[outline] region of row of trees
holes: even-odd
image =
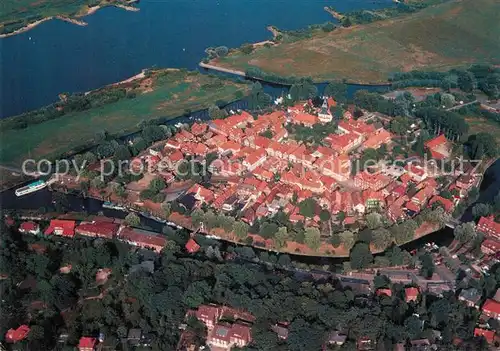
[[[391,87],[394,89],[412,86],[433,87],[440,87],[446,90],[454,88],[458,88],[466,92],[471,92],[475,89],[480,89],[491,99],[497,99],[500,95],[500,69],[492,65],[484,64],[475,64],[466,69],[453,69],[447,72],[423,71],[398,72],[388,79],[393,82]]]
[[[107,104],[111,104],[125,98],[135,98],[135,93],[132,91],[127,92],[126,88],[114,87],[96,90],[88,94],[79,93],[75,94],[65,93],[62,101],[10,118],[4,119],[0,122],[0,130],[4,131],[14,129],[23,129],[30,125],[37,124],[61,117],[69,113],[83,111],[102,106]]]

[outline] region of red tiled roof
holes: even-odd
[[[32,221],[22,222],[19,228],[20,231],[27,232],[35,231],[39,228],[38,224]]]
[[[496,240],[487,239],[482,242],[481,247],[483,250],[486,249],[489,251],[496,253],[500,252],[500,242]]]
[[[349,148],[353,146],[359,137],[358,135],[352,133],[348,133],[340,135],[336,134],[331,134],[325,138],[325,141],[329,142],[332,147],[333,148],[337,150],[344,151],[345,148]]]
[[[241,145],[239,143],[232,141],[228,141],[219,146],[219,148],[222,152],[227,151],[231,151],[235,152],[240,150],[241,149]]]
[[[255,147],[256,146],[260,148],[266,148],[270,145],[271,141],[272,140],[262,136],[256,136],[254,140]]]
[[[317,123],[319,117],[305,113],[300,113],[296,115],[295,115],[292,120],[295,123],[300,123],[306,125],[312,125]]]
[[[195,197],[198,197],[204,201],[208,203],[212,201],[214,199],[215,195],[214,195],[213,191],[210,190],[196,183],[193,186],[186,191],[186,194],[195,194]]]
[[[191,127],[191,132],[195,135],[200,135],[204,133],[207,130],[208,126],[207,124],[203,123],[194,123]]]
[[[335,100],[331,97],[329,97],[327,101],[328,106],[329,108],[333,106],[336,106],[337,104]]]
[[[425,145],[427,148],[432,149],[438,146],[448,143],[448,141],[443,133],[441,135],[437,137],[426,142]]]
[[[76,233],[83,235],[97,236],[104,237],[111,239],[115,235],[118,230],[119,225],[117,223],[107,222],[94,222],[92,223],[83,223],[76,227]]]
[[[412,201],[408,201],[405,206],[407,210],[408,210],[415,212],[420,212],[420,207]]]
[[[365,135],[376,132],[375,131],[375,127],[362,121],[358,120],[351,120],[345,121],[347,120],[343,120],[339,122],[339,127],[345,130],[349,133],[354,133],[360,135]]]
[[[263,149],[257,149],[248,155],[245,160],[249,165],[253,165],[267,155],[266,151]]]
[[[488,217],[481,217],[479,221],[477,226],[479,230],[487,231],[489,235],[490,234],[493,234],[497,236],[500,236],[500,223],[495,222],[493,215]]]
[[[178,150],[175,151],[169,155],[168,156],[171,162],[177,162],[183,159],[184,159],[184,155]]]
[[[75,221],[65,220],[53,219],[55,220],[51,220],[49,227],[45,230],[45,235],[51,234],[55,232],[62,232],[56,234],[70,237],[74,236]]]
[[[97,342],[97,340],[96,338],[88,337],[81,337],[78,346],[78,348],[85,349],[93,349],[95,346]]]
[[[454,205],[453,201],[449,200],[438,195],[434,196],[429,200],[429,205],[431,205],[435,203],[435,202],[439,202],[443,205],[446,212],[450,212],[453,210],[454,206]]]
[[[491,299],[487,299],[484,304],[482,308],[483,311],[488,312],[492,312],[498,314],[500,314],[500,303],[496,301]]]
[[[194,253],[198,251],[200,248],[200,247],[196,242],[196,241],[191,238],[190,238],[186,244],[185,246],[187,251],[190,253]]]
[[[415,287],[407,287],[409,288],[405,288],[405,292],[406,302],[413,301],[417,299],[419,295],[419,289]]]
[[[479,328],[475,328],[474,331],[474,336],[477,337],[483,336],[487,341],[488,343],[492,343],[494,339],[495,335],[495,331],[488,330]]]
[[[371,135],[368,138],[363,144],[364,147],[369,148],[377,148],[381,146],[382,144],[387,143],[391,140],[392,136],[392,134],[383,128],[379,133]]]
[[[167,241],[165,237],[161,235],[156,235],[141,233],[132,228],[126,227],[120,231],[119,235],[120,239],[128,242],[133,245],[139,246],[144,248],[151,247],[156,251],[160,251],[165,245]]]
[[[30,330],[29,326],[25,325],[21,325],[16,329],[9,329],[6,334],[5,338],[8,343],[15,343],[20,341],[26,338]]]
[[[390,297],[392,296],[392,292],[391,289],[385,288],[379,288],[376,292],[377,296],[385,295]]]

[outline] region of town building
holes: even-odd
[[[185,246],[186,250],[190,253],[195,253],[200,250],[200,245],[198,245],[194,239],[190,238],[186,244]]]
[[[222,351],[229,351],[234,347],[243,347],[249,344],[252,340],[251,331],[251,325],[255,320],[254,316],[247,312],[224,306],[210,305],[200,305],[197,309],[188,311],[187,316],[193,316],[205,324],[208,330],[206,344],[214,349]],[[234,323],[222,322],[221,319],[232,319]]]
[[[83,337],[79,339],[78,350],[81,351],[95,351],[95,350],[97,343],[97,339],[92,337]]]
[[[96,221],[83,223],[76,227],[75,232],[80,235],[92,237],[99,237],[108,239],[112,239],[116,234],[119,228],[119,224],[111,222],[105,221]]]
[[[405,300],[407,303],[411,301],[417,301],[419,296],[419,289],[415,287],[408,287],[406,288],[405,289]]]
[[[127,227],[121,227],[117,235],[119,239],[126,242],[131,245],[140,247],[146,249],[151,249],[159,253],[165,246],[167,241],[165,237],[156,233],[138,229]]]
[[[476,229],[481,232],[488,236],[493,237],[500,240],[500,223],[497,223],[493,215],[492,215],[488,217],[481,217],[477,225]]]
[[[481,299],[481,293],[478,289],[474,288],[471,288],[467,289],[463,289],[459,294],[458,299],[461,301],[465,302],[466,306],[473,307],[477,309],[479,308],[479,304]]]
[[[392,182],[392,178],[379,173],[377,174],[372,174],[367,171],[362,172],[357,174],[354,179],[354,185],[364,190],[369,189],[374,191],[378,191],[384,188]]]
[[[426,142],[424,147],[431,152],[432,158],[437,159],[445,159],[449,157],[452,149],[452,145],[446,138],[443,134],[442,134],[437,137]]]
[[[498,302],[492,299],[487,299],[484,304],[483,303],[482,310],[483,314],[491,318],[497,319],[500,320],[500,302]]]
[[[8,343],[16,343],[25,339],[28,335],[30,331],[30,330],[29,326],[25,325],[21,325],[16,329],[9,329],[5,335],[5,341]]]
[[[500,241],[498,241],[494,239],[486,239],[482,242],[481,247],[481,251],[486,255],[494,255],[500,252]]]
[[[475,328],[474,331],[474,336],[477,337],[484,337],[489,344],[492,344],[495,338],[496,333],[492,330],[488,330],[480,328]]]
[[[32,221],[26,221],[28,222],[23,222],[19,227],[19,232],[24,233],[33,234],[35,235],[40,233],[40,228],[38,224]]]
[[[50,221],[49,227],[45,230],[44,234],[47,235],[53,234],[68,237],[73,237],[75,233],[75,221],[67,220],[54,219]]]

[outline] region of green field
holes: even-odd
[[[487,62],[500,65],[500,0],[452,0],[445,3],[428,7],[418,12],[364,25],[358,25],[348,28],[340,28],[328,33],[318,30],[313,33],[312,37],[289,43],[283,43],[269,48],[261,47],[248,55],[235,50],[227,57],[211,61],[212,64],[231,69],[242,70],[252,66],[257,67],[266,72],[284,76],[310,76],[319,81],[344,78],[351,82],[370,83],[386,82],[390,73],[397,71],[424,70],[446,70],[452,67],[462,66],[475,62]]]
[[[44,18],[51,17],[59,15],[71,18],[81,16],[86,14],[90,7],[101,6],[105,6],[117,4],[128,4],[128,0],[2,0],[0,3],[0,34],[5,34],[10,33],[28,25]]]
[[[198,72],[188,72],[176,70],[163,70],[154,72],[151,78],[145,78],[129,83],[104,89],[113,89],[134,86],[134,91],[138,92],[136,98],[124,98],[116,102],[78,112],[72,112],[60,117],[37,124],[33,124],[23,129],[11,129],[3,128],[0,133],[1,146],[0,153],[0,164],[19,165],[26,157],[38,159],[44,157],[54,157],[84,144],[90,143],[98,131],[104,130],[112,134],[123,134],[138,130],[138,125],[141,121],[166,116],[176,117],[181,115],[188,109],[194,111],[209,107],[218,100],[231,101],[236,100],[238,96],[247,92],[249,86],[232,81],[202,74]],[[92,94],[99,94],[98,90]]]
[[[489,120],[484,118],[476,117],[466,117],[466,120],[469,126],[469,134],[475,134],[483,132],[493,135],[496,139],[499,146],[500,144],[500,124],[494,121]]]

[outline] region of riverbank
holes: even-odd
[[[32,29],[45,22],[56,19],[73,24],[80,26],[86,26],[89,24],[79,18],[82,18],[91,15],[98,11],[100,9],[110,6],[123,9],[127,11],[139,11],[139,8],[132,6],[131,5],[139,1],[137,0],[129,0],[127,4],[115,3],[105,3],[82,10],[74,16],[70,16],[61,14],[58,15],[48,16],[34,22],[30,23],[23,27],[14,31],[7,33],[0,34],[0,39],[9,37],[23,33],[31,30]]]
[[[10,33],[4,34],[0,34],[0,38],[5,38],[26,32],[47,21],[51,20],[56,19],[73,24],[80,26],[87,26],[88,24],[84,21],[60,15],[56,15],[58,16],[53,16],[47,17],[32,23],[20,29]]]
[[[470,16],[465,14],[472,13],[477,3],[471,0],[440,3],[416,12],[370,23],[357,25],[346,28],[339,27],[328,33],[319,29],[304,37],[290,42],[283,42],[268,48],[261,47],[248,54],[235,50],[231,51],[228,56],[210,61],[210,65],[225,69],[240,70],[252,67],[260,69],[265,73],[283,77],[310,77],[316,82],[321,81],[346,79],[349,83],[356,82],[360,84],[387,84],[387,80],[391,73],[418,70],[432,70],[441,71],[463,66],[464,63],[485,62],[495,62],[500,60],[500,43],[492,41],[500,35],[500,25],[496,22],[493,14],[500,11],[500,3],[490,0],[485,0],[481,15]],[[479,44],[488,49],[479,55],[473,48]],[[434,27],[444,28],[437,37],[433,31]],[[471,22],[478,20],[479,26],[472,27]]]
[[[288,240],[285,247],[278,248],[272,239],[266,239],[255,233],[248,233],[247,239],[239,239],[234,232],[228,232],[221,228],[215,228],[208,230],[193,225],[191,217],[175,212],[173,212],[166,216],[160,204],[148,200],[142,201],[139,206],[132,198],[125,201],[112,192],[104,194],[92,188],[86,196],[89,198],[100,201],[109,201],[125,208],[130,212],[135,212],[143,214],[148,214],[147,218],[161,224],[167,223],[210,238],[219,240],[233,244],[252,247],[256,249],[277,253],[283,253],[300,256],[322,258],[340,258],[345,259],[349,257],[350,250],[342,246],[335,247],[331,244],[323,241],[319,249],[315,251],[302,243]],[[411,244],[412,241],[416,241],[441,230],[442,228],[435,224],[429,223],[423,223],[416,231],[413,239],[403,243],[399,246]],[[55,183],[51,186],[53,191],[59,191],[65,193],[72,190],[78,192],[79,185],[65,178],[63,187],[61,189],[62,184]],[[373,255],[383,253],[384,249],[376,249],[372,244],[370,248]],[[249,238],[251,238],[251,243],[249,243]]]
[[[55,158],[69,151],[75,152],[82,148],[94,146],[95,133],[105,131],[116,138],[139,130],[138,124],[142,119],[164,123],[181,115],[189,116],[192,112],[206,109],[216,101],[228,102],[239,100],[247,94],[250,88],[247,84],[236,82],[230,79],[176,69],[161,69],[144,71],[115,85],[111,85],[88,92],[84,96],[83,104],[90,105],[84,110],[69,111],[61,116],[60,111],[65,111],[66,103],[62,101],[50,106],[19,116],[11,117],[0,122],[2,145],[0,152],[0,163],[18,167],[25,158]],[[27,127],[11,132],[18,123],[26,123]],[[47,110],[54,112],[53,119],[48,119]],[[73,100],[83,99],[74,96]],[[38,119],[41,123],[34,123]]]

